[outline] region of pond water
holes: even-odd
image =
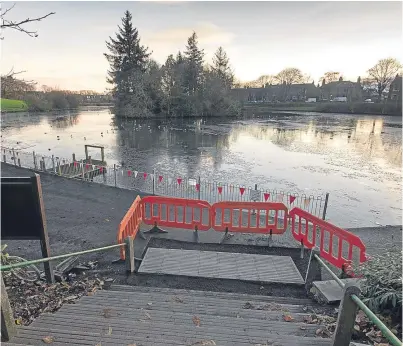
[[[239,120],[227,119],[180,119],[128,120],[116,119],[107,108],[54,114],[2,114],[2,146],[49,155],[70,158],[73,152],[79,158],[84,158],[84,144],[104,145],[107,164],[122,164],[142,172],[150,172],[154,169],[161,174],[177,175],[250,186],[258,185],[261,189],[278,189],[293,193],[319,195],[330,194],[327,219],[342,227],[357,227],[401,224],[402,201],[401,195],[402,133],[401,117],[306,113],[277,113],[261,118]],[[89,154],[94,158],[100,158],[100,152],[94,149]]]

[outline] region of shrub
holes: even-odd
[[[374,256],[364,263],[357,269],[357,273],[363,276],[366,280],[362,286],[363,300],[373,312],[385,315],[390,315],[395,320],[401,321],[402,311],[402,252],[393,250],[380,255]]]

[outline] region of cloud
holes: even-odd
[[[171,44],[175,45],[179,44],[183,44],[192,33],[194,30],[198,36],[198,40],[201,45],[218,44],[228,44],[232,42],[235,36],[232,32],[227,31],[212,23],[205,22],[201,22],[192,27],[180,27],[172,28],[157,32],[153,33],[148,37],[148,41],[152,44]]]
[[[164,62],[169,54],[176,54],[179,50],[183,51],[187,42],[188,37],[195,31],[197,35],[200,48],[204,49],[206,54],[206,59],[210,59],[213,53],[219,46],[223,46],[225,48],[232,43],[236,35],[229,31],[227,31],[212,23],[206,22],[200,22],[191,27],[175,27],[155,32],[145,32],[143,35],[142,40],[153,52],[153,58],[162,63]]]

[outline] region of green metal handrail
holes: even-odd
[[[78,255],[81,255],[94,252],[103,251],[124,246],[125,246],[125,243],[120,243],[122,244],[117,244],[104,247],[97,248],[78,252],[61,255],[50,257],[34,260],[27,261],[8,265],[0,266],[0,271],[10,270],[11,269],[28,266],[28,265],[42,263],[51,261],[61,259]]]
[[[360,298],[352,293],[351,298],[355,303],[366,315],[370,320],[370,321],[374,323],[393,346],[402,346],[403,344],[374,313],[370,310]],[[344,289],[345,285],[320,257],[316,254],[314,254],[315,259],[325,268],[336,281],[340,287]]]

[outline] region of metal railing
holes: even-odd
[[[301,194],[274,189],[258,189],[257,183],[251,186],[205,180],[200,177],[193,177],[173,176],[168,174],[158,173],[155,169],[151,172],[145,172],[141,169],[134,169],[130,167],[122,167],[117,165],[103,166],[96,166],[75,158],[74,153],[71,159],[42,155],[34,152],[27,152],[11,148],[2,147],[1,158],[3,162],[26,168],[75,179],[83,180],[131,190],[136,190],[155,195],[204,200],[210,203],[222,201],[231,201],[278,202],[283,203],[289,208],[298,207],[325,220],[327,209],[329,193],[324,196],[318,196]]]
[[[343,296],[340,304],[338,318],[335,332],[333,336],[333,346],[346,346],[350,345],[351,338],[355,322],[357,311],[357,307],[362,310],[372,323],[377,326],[387,340],[394,346],[403,346],[402,342],[397,337],[364,303],[358,296],[361,291],[357,284],[345,284],[320,257],[316,249],[311,252],[311,261],[309,265],[306,280],[306,287],[311,287],[314,278],[317,277],[317,273],[312,272],[318,270],[318,266],[311,262],[315,261],[326,270],[343,290]]]

